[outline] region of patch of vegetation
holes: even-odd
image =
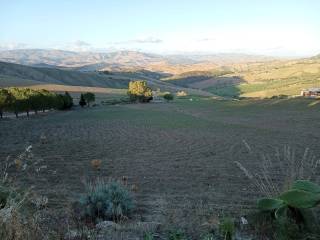
[[[169,234],[169,240],[188,240],[188,238],[185,232],[179,229],[180,230],[172,230]]]
[[[232,240],[234,238],[235,232],[235,224],[234,219],[233,219],[229,217],[222,217],[224,218],[220,219],[219,226],[219,231],[221,235],[222,235],[224,240]]]
[[[27,88],[10,88],[6,89],[0,89],[0,115],[1,119],[4,111],[14,112],[17,118],[20,112],[26,112],[28,117],[30,111],[34,111],[37,114],[41,110],[43,111],[51,109],[57,109],[61,110],[70,109],[73,105],[73,100],[69,93],[65,91],[65,94],[57,94],[44,90],[34,90]]]
[[[85,99],[83,94],[81,93],[80,97],[79,104],[81,107],[84,107],[87,103]]]
[[[122,185],[118,182],[113,181],[109,182],[103,180],[99,180],[93,183],[89,183],[87,186],[87,190],[86,194],[81,197],[77,203],[80,209],[75,209],[80,212],[81,218],[94,223],[98,222],[100,220],[106,220],[119,221],[125,218],[129,217],[134,207],[133,199],[130,192]]]
[[[169,93],[167,93],[163,95],[163,98],[168,102],[173,100],[174,98],[173,94]]]
[[[128,95],[133,102],[139,101],[140,102],[148,102],[152,100],[152,90],[151,88],[147,86],[147,82],[145,81],[131,81],[129,84]]]
[[[86,92],[88,93],[83,94],[83,97],[87,105],[90,106],[90,102],[91,103],[95,101],[95,94],[90,92]]]

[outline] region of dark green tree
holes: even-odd
[[[167,94],[164,94],[163,98],[168,102],[173,100],[174,98],[173,94],[169,93],[165,93]]]
[[[3,113],[5,110],[9,110],[10,104],[12,103],[13,99],[13,97],[11,93],[6,89],[0,89],[0,116],[1,120],[3,117]]]
[[[90,103],[95,101],[95,94],[91,93],[92,92],[88,92],[84,94],[83,95],[83,96],[88,106],[89,107],[90,107]]]
[[[58,97],[61,99],[57,101],[58,105],[58,107],[56,107],[60,110],[65,110],[70,109],[73,105],[73,99],[68,92],[65,92],[65,94],[58,94]],[[63,103],[63,104],[61,107],[58,101],[62,101]]]
[[[80,97],[79,105],[82,107],[84,107],[86,105],[86,101],[83,94],[81,94]]]
[[[12,94],[13,98],[12,104],[10,104],[10,108],[15,114],[18,119],[18,114],[22,112],[27,112],[27,115],[29,115],[30,105],[28,101],[28,97],[24,88],[19,88],[13,87],[15,88],[9,88],[8,92],[9,91]]]

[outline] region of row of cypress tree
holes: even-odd
[[[26,112],[29,117],[29,112],[34,111],[36,115],[39,111],[43,111],[51,109],[65,110],[71,108],[73,105],[73,100],[69,93],[65,91],[65,94],[58,94],[50,92],[46,90],[35,90],[28,88],[18,88],[14,87],[12,88],[0,88],[0,118],[2,118],[5,111],[14,113],[18,117],[20,113]]]

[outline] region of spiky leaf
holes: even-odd
[[[293,183],[292,189],[302,190],[307,192],[316,193],[320,193],[320,186],[307,180],[298,180]]]
[[[279,199],[283,200],[286,204],[292,207],[299,208],[311,208],[316,206],[320,201],[320,194],[317,194],[301,190],[294,189],[286,192],[281,195],[280,195]]]
[[[259,209],[264,211],[268,211],[275,210],[284,206],[285,206],[285,202],[279,199],[265,198],[264,199],[260,199],[257,204]]]

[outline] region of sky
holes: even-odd
[[[30,48],[46,48],[76,51],[101,51],[134,50],[164,54],[181,53],[236,53],[259,54],[277,56],[308,56],[320,54],[320,0],[314,0],[150,0],[56,0],[52,1],[40,0],[0,0],[0,50]]]

